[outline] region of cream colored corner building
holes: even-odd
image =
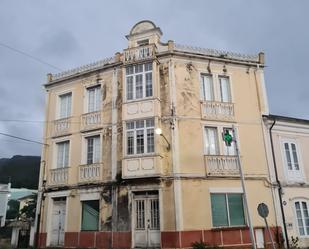
[[[301,119],[272,115],[264,116],[264,120],[266,127],[266,135],[267,147],[270,169],[271,178],[274,188],[275,205],[277,210],[278,218],[282,224],[283,230],[287,236],[292,247],[292,236],[298,239],[298,246],[307,248],[309,244],[309,214],[308,210],[309,206],[309,187],[308,183],[309,177],[309,156],[308,152],[309,144],[309,121]]]
[[[171,41],[161,42],[162,30],[150,21],[142,21],[134,25],[127,37],[128,47],[107,59],[68,71],[48,76],[48,81],[45,85],[46,93],[46,109],[45,144],[42,155],[41,182],[43,193],[39,225],[39,243],[41,247],[57,246],[91,248],[145,248],[149,247],[176,248],[190,247],[194,241],[203,241],[210,245],[227,246],[231,248],[248,248],[250,244],[248,221],[245,213],[235,146],[226,146],[221,136],[225,131],[231,132],[232,125],[236,127],[242,165],[245,173],[249,207],[259,249],[264,248],[269,242],[263,219],[259,217],[256,210],[259,203],[263,202],[268,205],[270,213],[268,219],[273,235],[280,231],[275,212],[266,156],[262,115],[269,115],[264,79],[264,55],[246,55],[215,50],[179,45]],[[161,128],[161,134],[156,134],[156,128]]]

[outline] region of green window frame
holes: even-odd
[[[212,193],[211,196],[211,201],[212,221],[213,227],[223,227],[242,226],[246,225],[245,217],[244,214],[243,195],[238,193]]]
[[[81,202],[82,206],[82,216],[81,227],[81,231],[98,231],[99,229],[99,209],[100,211],[99,204],[99,200],[86,200],[88,201],[83,201]]]

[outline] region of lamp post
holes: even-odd
[[[163,135],[162,130],[161,128],[156,128],[155,131],[156,134],[161,136],[166,141],[167,145],[167,149],[169,152],[170,148],[170,144],[165,136]]]

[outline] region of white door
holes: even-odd
[[[160,225],[159,206],[159,202],[158,195],[147,195],[145,196],[136,196],[133,203],[134,207],[133,219],[134,229],[134,235],[135,247],[160,247]]]
[[[52,213],[52,221],[51,240],[50,244],[53,246],[60,246],[64,245],[64,228],[65,224],[66,206],[66,201],[54,201],[54,203]]]

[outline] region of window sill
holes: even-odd
[[[163,157],[160,154],[156,153],[149,153],[145,154],[139,154],[129,155],[125,155],[123,158],[124,160],[127,159],[139,158],[154,157]]]
[[[152,96],[150,97],[146,97],[138,99],[128,100],[126,100],[122,103],[124,104],[128,104],[138,102],[153,100],[158,100],[159,102],[161,101],[160,98]]]
[[[223,231],[237,230],[241,230],[248,229],[250,228],[246,225],[239,225],[241,226],[237,226],[225,227],[227,226],[219,227],[214,227],[210,229],[213,231],[220,231],[225,230]]]

